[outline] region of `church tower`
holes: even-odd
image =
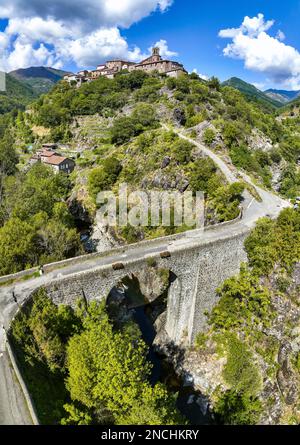
[[[152,50],[152,58],[153,62],[157,62],[161,60],[160,52],[160,48],[158,47],[153,47]]]

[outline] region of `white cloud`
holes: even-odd
[[[52,0],[48,2],[37,0],[0,0],[0,18],[8,19],[8,25],[4,32],[0,32],[0,69],[8,71],[21,67],[41,65],[63,66],[67,63],[75,62],[79,67],[93,66],[109,58],[127,58],[133,61],[137,61],[146,56],[137,46],[130,48],[126,40],[121,34],[119,28],[129,26],[156,11],[165,12],[174,0]],[[169,50],[166,40],[160,40],[157,44],[161,49],[162,55],[171,56],[177,54]]]
[[[53,18],[55,20],[74,25],[75,24],[80,25],[86,32],[90,32],[98,28],[104,27],[115,26],[127,27],[147,16],[152,12],[158,9],[163,12],[171,5],[173,0],[74,0],[53,0],[49,1],[33,0],[1,0],[0,11],[0,18],[23,18],[40,17],[43,19]]]
[[[224,38],[233,38],[237,36],[241,31],[241,29],[239,28],[227,28],[229,29],[220,30],[219,33],[219,37]]]
[[[80,39],[70,40],[63,40],[57,46],[58,53],[61,55],[62,59],[70,59],[75,61],[79,67],[96,66],[102,59],[107,60],[113,58],[125,58],[131,61],[137,61],[146,56],[141,53],[140,49],[136,47],[132,50],[129,49],[126,40],[122,37],[118,28],[103,28],[92,33]]]
[[[161,39],[154,44],[153,47],[158,47],[160,50],[160,55],[163,57],[173,57],[178,55],[178,53],[169,50],[168,45],[166,40]],[[149,48],[148,50],[151,54],[151,49],[153,48]]]
[[[230,28],[219,31],[219,36],[223,38],[234,38],[241,33],[245,33],[250,37],[256,37],[262,32],[266,31],[272,27],[275,21],[271,20],[265,22],[264,15],[260,13],[257,17],[251,18],[247,16],[244,18],[243,22],[239,28]]]
[[[276,35],[276,38],[281,41],[285,40],[286,37],[284,33],[280,30],[279,29]]]
[[[208,80],[209,78],[210,77],[204,74],[199,73],[197,69],[198,68],[194,68],[192,71],[192,73],[193,73],[197,74],[200,78],[204,80]]]
[[[281,30],[274,38],[266,32],[274,25],[274,20],[265,21],[263,14],[258,14],[258,16],[252,18],[246,17],[239,28],[226,29],[219,32],[219,36],[223,38],[231,38],[232,42],[227,45],[223,50],[223,54],[228,57],[244,60],[245,68],[267,74],[271,80],[287,87],[299,87],[300,79],[300,54],[297,49],[282,42],[285,37]]]
[[[253,84],[253,86],[254,86],[258,89],[262,91],[264,91],[264,90],[266,86],[266,84],[265,83],[255,82],[251,84]]]

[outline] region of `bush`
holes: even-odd
[[[246,345],[246,344],[241,341],[233,334],[228,335],[226,348],[227,350],[227,362],[223,370],[223,377],[233,390],[244,395],[249,397],[257,395],[261,387],[261,377],[251,352]]]
[[[217,291],[220,298],[219,302],[214,308],[210,317],[210,322],[216,330],[233,330],[231,329],[242,327],[245,332],[250,333],[254,325],[268,324],[271,316],[270,295],[268,289],[260,285],[259,280],[256,275],[246,268],[244,265],[241,269],[239,276],[227,279],[221,287]]]
[[[214,412],[216,416],[218,421],[223,424],[230,425],[256,425],[259,421],[260,416],[262,412],[262,407],[261,403],[259,399],[247,396],[242,393],[238,393],[233,390],[228,390],[220,397],[215,406]]]
[[[129,117],[122,117],[115,120],[113,125],[111,129],[111,142],[117,145],[121,145],[129,141],[136,133],[136,129],[135,122]]]
[[[245,241],[245,246],[248,256],[250,265],[254,268],[256,272],[262,275],[266,275],[271,272],[275,264],[281,265],[290,274],[294,266],[300,260],[300,213],[289,208],[282,211],[276,221],[272,221],[267,218],[263,218],[258,222],[256,227]]]
[[[180,139],[178,139],[173,143],[171,151],[172,152],[172,156],[177,163],[180,164],[184,164],[182,165],[189,163],[191,160],[191,153],[194,147],[194,145],[187,141]]]
[[[191,163],[188,173],[188,175],[190,186],[193,192],[203,191],[207,193],[209,189],[209,182],[217,171],[217,169],[213,161],[209,158],[197,159],[192,165]]]
[[[216,137],[215,131],[210,128],[208,128],[204,131],[203,138],[203,142],[208,145],[210,146],[215,141],[215,137]]]
[[[238,182],[228,185],[222,186],[211,192],[213,198],[211,204],[216,213],[217,217],[220,222],[227,221],[234,219],[238,217],[240,212],[240,204],[243,198],[242,194],[244,191],[244,184],[240,182]]]
[[[145,130],[151,128],[155,128],[157,121],[156,114],[155,110],[153,106],[148,104],[141,104],[137,105],[132,114],[132,118],[136,125],[137,126],[141,126],[142,130]]]
[[[90,171],[88,178],[88,186],[89,194],[95,199],[98,193],[102,191],[106,191],[110,190],[117,180],[122,170],[122,167],[118,159],[110,157],[103,160],[101,166],[94,169]]]
[[[151,105],[145,104],[139,104],[134,110],[130,117],[121,117],[115,120],[113,125],[111,129],[111,141],[117,145],[121,145],[129,141],[133,137],[138,135],[147,129],[156,128],[158,124],[155,111]]]

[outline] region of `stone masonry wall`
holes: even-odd
[[[171,341],[177,344],[191,344],[199,332],[204,331],[207,325],[206,312],[210,312],[217,301],[216,289],[220,286],[225,279],[238,273],[240,264],[247,260],[243,245],[245,239],[248,234],[247,230],[234,236],[201,245],[197,242],[189,247],[183,244],[182,248],[177,246],[176,250],[170,252],[170,258],[161,258],[159,254],[153,254],[158,268],[163,268],[171,270],[173,279],[168,293],[167,310],[165,329]],[[148,263],[146,258],[133,260],[124,263],[124,269],[114,270],[112,265],[101,266],[90,271],[80,272],[66,277],[60,276],[45,286],[48,294],[56,304],[66,304],[74,307],[79,299],[83,297],[88,301],[96,300],[100,301],[106,299],[111,289],[119,283],[124,277],[133,275],[138,276],[142,272],[147,274]],[[9,325],[11,319],[18,310],[17,306],[9,299],[6,312],[7,316],[5,325]],[[32,293],[26,295],[23,290],[21,295],[16,295],[22,303],[31,298]]]

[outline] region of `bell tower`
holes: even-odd
[[[160,48],[158,47],[153,47],[152,50],[152,60],[155,62],[157,62],[161,60],[160,52]]]

